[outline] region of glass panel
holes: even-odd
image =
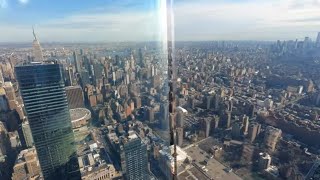
[[[268,1],[204,0],[193,1],[189,0],[110,0],[70,1],[0,0],[0,179],[137,179],[317,179],[319,175],[319,141],[313,139],[319,139],[319,63],[320,57],[319,0],[272,0]]]
[[[26,153],[33,153],[36,170],[14,168],[13,174],[6,174],[5,179],[10,176],[14,179],[24,179],[30,176],[38,175],[46,179],[79,179],[80,174],[83,179],[102,179],[106,177],[136,179],[171,178],[172,153],[168,147],[173,144],[173,137],[170,143],[168,57],[168,35],[171,31],[171,26],[168,27],[167,4],[166,0],[138,1],[129,0],[121,1],[97,1],[80,2],[23,1],[0,1],[1,32],[6,37],[0,40],[11,42],[1,45],[0,57],[3,61],[0,80],[4,87],[2,111],[4,115],[18,111],[16,127],[8,130],[12,133],[20,127],[19,134],[22,143],[9,159],[4,159],[11,162],[10,169],[17,158],[16,166],[26,162]],[[12,95],[8,98],[10,88],[15,88]],[[26,43],[12,43],[20,40]]]

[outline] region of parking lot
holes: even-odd
[[[184,150],[189,154],[189,156],[193,158],[194,162],[194,164],[200,168],[212,178],[214,179],[227,180],[241,180],[241,178],[232,172],[228,172],[225,170],[229,169],[213,158],[210,158],[210,155],[205,152],[202,150],[197,146],[192,146]],[[204,162],[206,159],[207,163]]]

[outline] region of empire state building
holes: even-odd
[[[34,38],[33,43],[33,55],[34,61],[38,62],[42,62],[43,60],[43,56],[40,44],[33,29],[33,34]]]

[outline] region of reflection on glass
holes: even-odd
[[[15,154],[8,161],[13,161],[18,153],[18,161],[14,164],[12,179],[23,179],[31,177],[37,177],[46,179],[67,178],[79,179],[80,173],[82,179],[112,179],[116,178],[137,179],[144,179],[167,178],[171,177],[172,159],[172,154],[169,150],[170,142],[168,67],[167,37],[168,33],[167,22],[167,2],[158,0],[144,2],[111,2],[112,6],[117,7],[118,12],[100,2],[85,3],[92,10],[70,14],[65,12],[45,23],[39,19],[35,19],[34,25],[30,30],[28,39],[33,38],[32,49],[29,43],[15,49],[8,62],[11,73],[9,78],[5,69],[3,73],[2,83],[7,85],[10,80],[18,94],[12,93],[12,103],[17,105],[8,107],[7,111],[14,110],[19,112],[17,124],[21,141]],[[26,156],[33,152],[33,162],[32,167],[38,171],[32,171]],[[36,11],[37,16],[53,13],[49,9],[48,12]],[[75,11],[66,3],[65,8]],[[20,168],[25,163],[28,168]],[[26,6],[34,2],[26,2]],[[3,177],[11,177],[9,173]],[[59,8],[53,5],[53,9]],[[62,35],[67,33],[69,37]]]

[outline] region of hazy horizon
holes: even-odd
[[[109,44],[116,43],[120,44],[125,43],[132,44],[151,43],[160,43],[163,41],[44,41],[44,42],[40,40],[40,42],[41,46],[45,46],[49,44]],[[291,39],[285,40],[279,39],[277,40],[176,40],[174,41],[178,43],[189,42],[196,42],[194,43],[201,42],[255,42],[260,43],[258,42],[267,43],[274,43],[279,40],[282,41],[295,41],[295,39]],[[0,45],[13,44],[23,45],[25,44],[31,47],[32,47],[32,39],[31,41],[15,42],[0,42]],[[298,39],[298,41],[303,41],[304,39],[300,38],[302,39]]]
[[[147,2],[142,0],[124,0],[120,1],[112,0],[102,1],[98,0],[73,2],[59,0],[55,1],[45,0],[41,1],[31,0],[0,0],[0,42],[29,42],[33,40],[32,29],[33,24],[40,42],[104,42],[151,41],[164,39],[166,27],[166,5],[165,0],[152,0]],[[289,40],[302,39],[307,36],[314,40],[320,30],[320,0],[271,0],[266,2],[261,0],[218,0],[213,2],[209,0],[175,0],[173,9],[175,20],[174,25],[175,37],[176,41],[200,41],[239,40],[262,41]]]

